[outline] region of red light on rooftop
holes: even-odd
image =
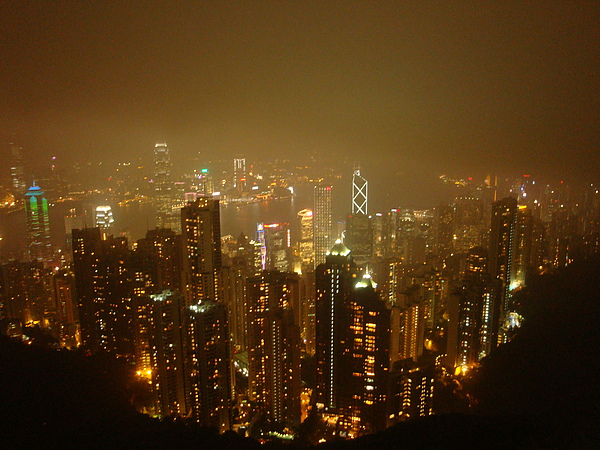
[[[522,176],[525,177],[527,178],[531,176],[528,174]]]

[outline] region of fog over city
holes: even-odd
[[[174,162],[185,164],[198,155],[207,160],[244,154],[250,159],[285,158],[314,152],[357,160],[393,181],[394,177],[414,180],[433,179],[445,173],[483,177],[491,171],[513,175],[533,172],[556,181],[562,177],[598,177],[600,135],[598,118],[600,46],[597,2],[360,2],[210,2],[180,1],[175,5],[153,0],[142,2],[5,2],[2,8],[0,111],[2,139],[17,138],[37,158],[56,156],[69,162],[82,157],[98,160],[148,157],[148,148],[162,139],[171,145]]]

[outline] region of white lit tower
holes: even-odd
[[[240,193],[246,191],[246,161],[244,157],[239,156],[234,158],[234,188]]]
[[[360,175],[360,168],[356,168],[353,173],[352,188],[352,210],[346,219],[345,244],[351,248],[353,252],[353,256],[359,264],[363,264],[372,258],[373,234],[371,219],[367,214],[368,210],[368,183],[366,179]]]
[[[367,215],[368,213],[368,183],[366,179],[360,175],[360,167],[354,169],[352,184],[352,215],[360,214]]]
[[[100,228],[102,235],[106,237],[107,236],[113,234],[113,229],[114,219],[111,206],[107,205],[100,205],[95,208],[95,215],[94,219],[96,227]]]
[[[168,146],[163,142],[155,143],[154,154],[154,181],[156,208],[156,225],[160,228],[173,228],[176,224],[172,212],[173,201],[172,196],[171,163]]]
[[[314,261],[315,267],[325,262],[325,256],[331,248],[334,242],[332,219],[332,185],[317,185],[314,189],[314,208],[313,213],[314,235]]]

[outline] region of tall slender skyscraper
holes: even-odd
[[[349,214],[346,218],[346,229],[344,243],[350,248],[352,248],[352,254],[357,263],[361,265],[371,260],[373,253],[373,229],[371,217],[361,213],[356,214]]]
[[[186,380],[189,380],[190,389],[188,398],[193,416],[203,425],[215,427],[222,432],[231,427],[231,413],[229,404],[232,390],[232,378],[230,360],[230,346],[228,326],[228,315],[222,290],[222,267],[220,229],[219,201],[206,197],[199,197],[182,208],[181,213],[183,260],[183,289],[185,296],[186,358],[185,363]]]
[[[350,437],[382,430],[386,427],[386,409],[387,405],[390,340],[390,311],[386,308],[385,303],[380,297],[375,285],[369,276],[365,275],[362,280],[356,283],[351,292],[346,313],[349,317],[349,325],[346,330],[347,335],[340,339],[344,348],[342,359],[338,365],[339,377],[345,381],[338,386],[337,407],[342,417],[339,428],[346,427]]]
[[[485,232],[484,228],[483,211],[483,201],[473,196],[460,196],[455,198],[455,210],[453,220],[453,227],[454,231],[453,242],[454,251],[460,253],[467,253],[469,249],[481,245],[483,236]]]
[[[169,151],[167,144],[163,142],[155,143],[154,154],[154,184],[156,207],[156,219],[158,228],[177,228],[176,223],[178,219],[172,212],[173,204],[173,189],[171,175],[172,168]]]
[[[300,394],[301,388],[300,371],[300,330],[295,318],[294,304],[298,305],[298,274],[264,271],[261,275],[248,279],[248,306],[249,390],[250,399],[264,408],[266,417],[275,422],[296,426],[300,424]]]
[[[300,233],[301,235],[299,243],[299,255],[301,260],[302,272],[308,269],[312,270],[314,266],[314,215],[312,210],[304,209],[297,213],[300,220]]]
[[[133,351],[132,323],[133,319],[132,282],[132,275],[129,252],[126,238],[110,238],[102,239],[100,228],[85,228],[80,230],[73,230],[73,257],[80,324],[83,345],[94,352],[102,350],[120,355],[131,356]]]
[[[318,266],[316,270],[316,351],[315,355],[317,368],[317,402],[323,407],[325,412],[338,413],[338,396],[340,387],[346,382],[340,371],[340,366],[343,353],[343,341],[349,326],[349,316],[346,309],[358,274],[358,269],[350,254],[350,250],[339,240],[332,248],[326,258],[326,262]]]
[[[19,197],[25,193],[26,185],[24,176],[22,147],[14,143],[10,143],[10,174],[12,181],[12,186],[15,197]]]
[[[29,240],[29,253],[33,260],[50,260],[52,257],[52,251],[50,237],[50,230],[48,208],[48,203],[44,195],[44,191],[34,183],[29,189],[25,195],[26,201],[25,200],[26,221]]]
[[[493,279],[497,280],[499,287],[498,300],[494,308],[494,316],[498,318],[498,341],[502,343],[508,341],[506,325],[509,318],[509,313],[512,307],[511,302],[511,292],[515,278],[515,269],[517,229],[518,215],[517,199],[510,197],[492,203],[492,216],[490,238],[489,272]]]
[[[475,247],[470,250],[467,256],[466,267],[461,289],[459,304],[458,344],[456,365],[466,367],[476,364],[487,355],[496,343],[497,323],[499,318],[494,315],[493,306],[495,302],[497,291],[487,271],[488,253],[483,247]]]
[[[314,216],[313,220],[314,228],[314,240],[315,266],[325,262],[325,256],[334,243],[332,216],[332,186],[328,185],[317,185],[314,189]]]
[[[368,183],[366,179],[360,175],[360,168],[355,168],[354,171],[352,181],[352,214],[361,214],[368,215]]]
[[[184,287],[187,307],[207,301],[221,301],[221,290],[220,279],[222,266],[219,205],[219,201],[208,197],[199,197],[195,200],[189,202],[181,209]]]
[[[245,158],[241,156],[234,157],[234,187],[240,194],[246,190],[246,162]]]
[[[293,270],[292,260],[291,237],[289,223],[274,223],[268,224],[260,222],[257,226],[257,241],[261,243],[261,258],[263,270],[278,270],[284,272],[289,272]]]
[[[232,385],[232,375],[230,361],[230,345],[227,318],[227,310],[225,305],[211,300],[206,300],[199,304],[190,306],[186,311],[187,315],[186,320],[186,376],[190,387],[188,391],[192,414],[202,425],[217,428],[221,433],[231,428],[231,410],[230,406]]]

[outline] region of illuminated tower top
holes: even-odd
[[[361,176],[359,167],[354,169],[352,184],[352,214],[362,214],[367,215],[368,211],[367,205],[368,195],[368,183],[366,179]]]

